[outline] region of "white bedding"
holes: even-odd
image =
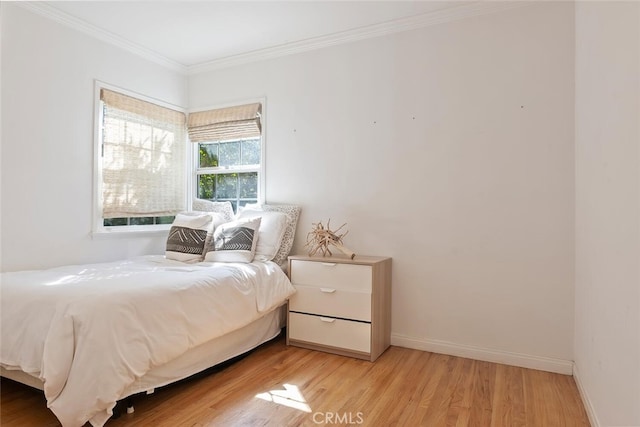
[[[191,348],[244,326],[281,304],[295,291],[286,276],[275,263],[203,263],[187,265],[158,256],[148,256],[131,260],[109,263],[63,267],[49,270],[4,273],[0,279],[2,332],[0,350],[0,362],[6,369],[18,369],[37,376],[44,381],[44,392],[49,406],[65,427],[81,426],[88,420],[95,426],[102,426],[110,416],[112,408],[128,386],[151,369],[169,362]]]

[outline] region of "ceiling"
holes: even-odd
[[[209,63],[294,45],[311,44],[318,40],[326,40],[362,31],[372,30],[417,17],[433,15],[446,9],[457,8],[475,2],[447,1],[236,1],[68,1],[32,2],[31,7],[62,22],[96,34],[150,55],[156,56],[185,69]]]

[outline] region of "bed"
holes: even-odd
[[[93,426],[102,426],[111,416],[117,401],[182,379],[246,352],[278,335],[286,318],[283,310],[287,300],[295,291],[279,263],[259,257],[260,250],[255,251],[255,258],[238,262],[237,253],[225,254],[221,251],[196,262],[169,255],[168,249],[166,255],[149,255],[126,260],[2,274],[0,369],[3,376],[43,390],[49,407],[65,427],[83,426],[88,420]],[[270,252],[289,253],[291,241],[281,245],[281,234],[277,246]],[[260,237],[266,243],[268,238],[255,229],[254,250]]]

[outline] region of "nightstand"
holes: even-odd
[[[323,257],[289,256],[289,276],[297,291],[289,300],[288,309],[287,344],[322,351],[374,361],[390,346],[391,303],[391,258],[385,257],[357,256],[353,259],[342,257]]]

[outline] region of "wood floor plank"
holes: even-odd
[[[408,401],[413,393],[413,389],[420,383],[413,380],[419,370],[417,364],[421,358],[419,353],[414,353],[407,355],[402,352],[389,352],[389,356],[394,354],[395,358],[385,358],[383,362],[388,367],[387,374],[383,377],[377,378],[377,381],[372,385],[371,390],[377,390],[375,403],[371,410],[367,412],[367,417],[370,422],[380,425],[393,424],[393,420],[397,418],[407,407]],[[371,369],[373,378],[377,370],[372,364]],[[368,402],[364,401],[360,406],[366,406]],[[380,393],[380,390],[385,390],[385,393]]]
[[[514,427],[526,426],[526,419],[524,401],[523,369],[504,365],[498,365],[496,369],[496,384],[495,395],[493,400],[492,417],[491,427],[501,427],[505,426]]]
[[[387,421],[389,426],[412,426],[419,425],[419,421],[422,417],[421,406],[422,397],[424,396],[428,381],[427,380],[432,374],[432,365],[430,361],[434,354],[426,352],[418,352],[414,364],[410,366],[403,362],[401,349],[397,349],[398,358],[393,362],[398,364],[398,369],[403,380],[403,385],[404,389],[400,394],[408,397],[402,402],[397,402],[398,396],[392,396],[396,401],[393,411],[389,415]],[[412,377],[418,379],[418,381],[411,381]]]
[[[448,425],[452,425],[458,427],[467,426],[469,422],[470,414],[472,403],[473,386],[475,374],[477,367],[476,361],[469,359],[465,359],[465,365],[463,369],[463,377],[457,390],[457,399],[454,400],[452,407],[448,416]]]
[[[472,402],[469,417],[468,425],[473,426],[489,426],[491,423],[495,390],[497,364],[481,361],[475,361],[476,369],[474,373],[474,379],[472,387]]]
[[[571,420],[570,426],[577,426],[582,427],[589,426],[588,417],[580,396],[577,386],[573,377],[566,375],[558,375],[552,377],[556,385],[557,394],[560,398],[559,404],[565,412],[565,414],[563,418]]]
[[[435,399],[430,402],[425,415],[421,421],[420,425],[427,426],[443,426],[447,425],[447,415],[451,406],[455,392],[462,375],[463,364],[465,359],[454,357],[448,357],[446,370],[440,378],[434,397]]]
[[[436,392],[443,375],[447,372],[446,368],[447,364],[451,358],[450,356],[438,354],[433,354],[431,360],[429,376],[426,379],[427,383],[424,389],[424,393],[421,400],[420,407],[427,408],[431,407],[436,398]]]
[[[573,377],[391,346],[375,363],[362,360],[287,346],[281,337],[264,345],[240,360],[179,383],[159,389],[153,395],[135,397],[135,412],[109,421],[106,427],[157,426],[213,427],[221,426],[242,427],[328,426],[343,425],[415,427],[421,425],[430,427],[451,426],[465,427],[518,426],[590,426]],[[60,424],[47,408],[42,392],[9,380],[1,379],[0,424],[4,427],[56,427]]]

